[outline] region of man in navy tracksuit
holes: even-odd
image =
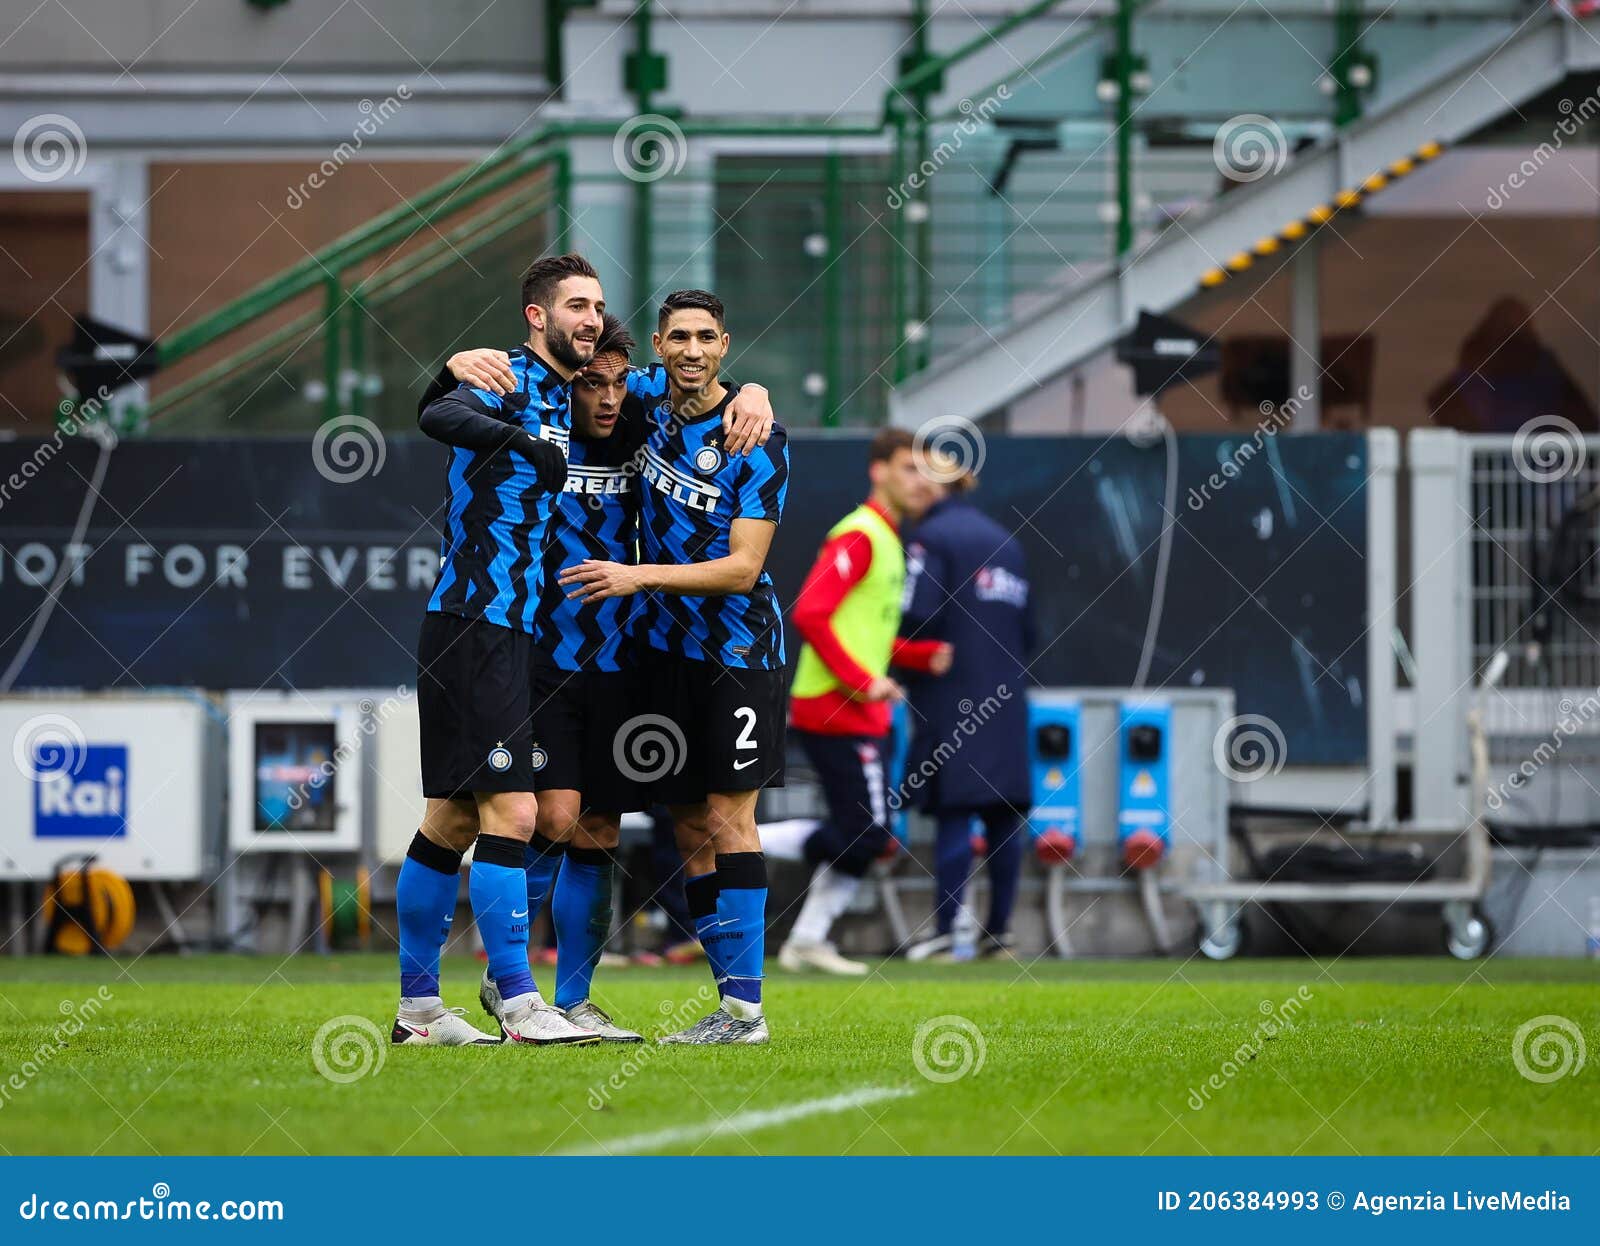
[[[1009,951],[1009,928],[1027,836],[1025,819],[1031,800],[1027,739],[1027,658],[1034,641],[1027,574],[1021,546],[1005,528],[978,509],[968,497],[977,483],[970,473],[940,470],[936,460],[929,469],[946,482],[937,486],[941,495],[906,539],[907,573],[902,631],[907,637],[945,641],[953,646],[953,666],[944,678],[907,680],[914,730],[903,787],[908,802],[937,819],[937,937],[920,944],[913,954],[928,955],[950,951],[953,927],[971,867],[974,819],[981,821],[991,886],[990,910],[979,954],[1002,955]]]

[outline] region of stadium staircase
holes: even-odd
[[[1112,345],[1134,322],[1140,309],[1164,311],[1265,261],[1281,261],[1296,246],[1447,148],[1574,75],[1600,71],[1600,22],[1575,20],[1545,7],[1511,20],[1487,22],[1425,59],[1371,101],[1363,116],[1285,159],[1280,170],[1173,218],[1166,227],[1152,231],[1115,259],[1085,274],[1082,264],[1068,264],[1038,284],[1044,294],[1020,314],[984,324],[984,330],[895,387],[890,400],[892,421],[915,426],[930,414],[976,421]],[[995,367],[996,342],[1004,342],[1005,366]]]

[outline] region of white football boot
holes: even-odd
[[[575,1025],[598,1035],[602,1041],[610,1043],[643,1043],[643,1035],[615,1024],[607,1013],[592,1002],[586,999],[564,1010],[565,1017]]]
[[[446,1008],[441,1004],[431,1008],[414,1009],[402,1006],[398,1012],[391,1035],[392,1045],[498,1045],[501,1040],[495,1036],[479,1030],[466,1020],[464,1008]]]
[[[545,1002],[538,994],[522,997],[521,1004],[503,1009],[499,1019],[502,1032],[507,1042],[531,1045],[578,1045],[599,1043],[602,1038],[599,1034],[572,1024],[561,1010]]]
[[[572,1023],[561,1010],[545,1002],[537,992],[523,997],[519,1005],[508,1010],[496,984],[486,968],[480,984],[480,1002],[486,1012],[497,1021],[505,1041],[533,1045],[577,1045],[599,1043],[602,1035]]]

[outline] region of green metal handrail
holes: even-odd
[[[324,332],[325,416],[332,419],[340,413],[338,382],[342,369],[343,335],[338,331],[349,310],[342,273],[443,218],[462,211],[517,182],[546,172],[551,178],[558,213],[555,234],[558,249],[565,247],[570,213],[571,155],[565,144],[571,138],[612,136],[618,129],[614,123],[578,121],[550,124],[499,149],[474,165],[453,174],[329,244],[159,343],[162,362],[169,366],[213,344],[264,315],[320,287],[324,295],[323,311],[302,316],[267,338],[274,348],[321,323]],[[877,127],[832,125],[800,119],[790,123],[752,123],[712,120],[682,123],[678,128],[685,136],[764,137],[877,135]],[[149,414],[160,415],[228,375],[241,355],[262,350],[259,342],[213,366],[152,403]],[[358,339],[353,322],[350,326],[352,343]]]
[[[485,245],[551,209],[560,192],[550,197],[535,199],[507,213],[495,207],[355,284],[348,292],[350,298],[361,302],[363,308],[382,306],[455,263],[463,247]],[[328,326],[325,313],[317,310],[301,316],[152,400],[147,415],[153,421],[236,373],[240,357],[270,355],[295,338],[307,337]],[[352,342],[360,342],[360,335],[353,335]]]

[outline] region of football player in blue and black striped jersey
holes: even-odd
[[[595,1042],[599,1035],[573,1023],[538,993],[526,958],[530,912],[524,868],[527,847],[537,828],[536,758],[530,720],[535,617],[543,586],[543,554],[550,514],[565,482],[569,378],[591,358],[602,326],[603,295],[595,270],[582,256],[567,255],[536,260],[521,282],[527,341],[508,355],[509,392],[463,385],[429,403],[419,418],[420,427],[449,446],[440,568],[418,641],[418,684],[422,776],[428,811],[403,863],[397,887],[402,997],[392,1037],[396,1044],[459,1045],[495,1041],[443,1006],[439,991],[439,956],[454,914],[462,853],[476,844],[468,897],[503,999],[496,1013],[502,1040],[534,1044]]]
[[[636,760],[652,764],[655,797],[671,806],[686,867],[686,893],[723,1001],[712,1014],[663,1043],[765,1043],[769,1036],[761,1002],[767,876],[754,816],[759,790],[784,784],[784,652],[781,613],[764,563],[782,513],[789,478],[786,436],[777,425],[766,444],[744,456],[730,453],[721,418],[732,394],[718,377],[729,343],[722,302],[708,291],[683,290],[669,295],[660,308],[653,343],[663,363],[631,376],[628,390],[645,404],[647,437],[639,455],[642,473],[639,564],[590,559],[565,568],[559,579],[574,600],[591,602],[643,594],[637,627],[646,651],[647,712],[635,720],[636,737],[618,740],[619,753],[644,743],[658,750]]]

